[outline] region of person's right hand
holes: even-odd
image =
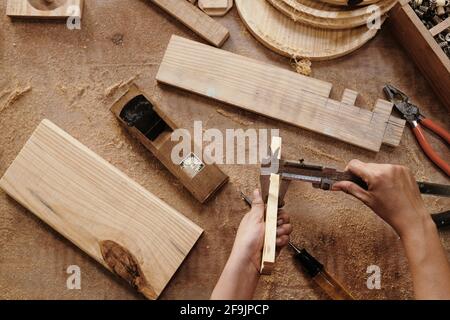
[[[364,180],[368,186],[368,192],[350,181],[343,181],[336,183],[333,187],[333,191],[343,191],[352,195],[359,199],[374,211],[379,216],[394,228],[400,237],[404,237],[408,232],[416,232],[417,228],[421,228],[431,220],[431,216],[427,212],[419,191],[417,183],[414,177],[408,168],[396,165],[365,163],[358,160],[352,160],[348,165],[346,169]]]

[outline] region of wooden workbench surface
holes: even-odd
[[[325,164],[343,169],[349,160],[357,158],[367,161],[400,163],[412,168],[418,179],[442,183],[450,181],[432,165],[419,148],[409,128],[405,130],[401,146],[397,148],[383,147],[377,154],[313,133],[165,86],[158,86],[154,78],[171,35],[176,34],[199,41],[198,37],[157,8],[145,1],[100,0],[87,2],[81,30],[68,31],[64,23],[18,21],[13,23],[4,14],[7,3],[3,0],[0,4],[0,147],[0,176],[4,173],[34,129],[44,117],[49,119],[203,228],[206,231],[162,295],[162,299],[200,299],[209,297],[230,252],[237,227],[247,208],[239,196],[240,189],[248,194],[258,185],[258,166],[219,166],[230,178],[230,183],[206,205],[200,205],[167,170],[142,146],[125,132],[109,110],[110,106],[127,88],[132,80],[170,108],[165,109],[181,127],[193,130],[193,120],[202,120],[204,128],[280,128],[283,140],[284,156],[288,158],[304,158],[308,161]],[[366,208],[347,195],[325,193],[300,183],[294,183],[288,192],[286,209],[290,212],[294,230],[292,237],[294,242],[305,247],[325,264],[357,298],[376,299],[404,299],[413,297],[411,280],[401,243],[392,230]],[[1,191],[0,196],[0,299],[28,298],[59,299],[130,299],[143,298],[127,285],[104,269]],[[376,99],[382,97],[382,86],[388,81],[405,90],[430,118],[450,130],[449,112],[437,100],[424,79],[385,28],[373,41],[355,53],[335,61],[314,63],[313,76],[335,84],[332,96],[337,100],[345,87],[363,93],[357,103],[362,107],[373,106]],[[272,276],[261,278],[256,298],[287,299],[326,299],[325,295],[293,264],[290,250],[285,250],[279,258]],[[269,51],[251,37],[233,9],[226,17],[216,19],[230,29],[231,37],[224,45],[223,49],[290,69],[289,60]],[[382,271],[381,290],[368,290],[366,268],[371,265],[378,265]],[[68,290],[66,268],[77,264],[81,269],[81,290]],[[450,200],[428,197],[424,200],[431,212],[450,209]],[[450,153],[447,147],[434,138],[430,138],[443,157],[450,162]],[[450,230],[441,232],[441,238],[450,258]]]

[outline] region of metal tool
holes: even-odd
[[[291,242],[289,242],[289,245],[295,252],[294,258],[300,263],[302,267],[315,282],[326,294],[334,300],[355,300],[353,296],[332,276],[327,272],[322,264],[318,260],[308,253],[307,249],[301,249],[297,247]]]
[[[313,187],[325,190],[331,190],[333,185],[337,182],[342,181],[350,181],[355,183],[364,189],[368,190],[367,184],[360,178],[350,172],[342,172],[333,168],[329,168],[317,165],[313,165],[305,164],[303,160],[295,161],[279,159],[273,155],[272,158],[263,162],[261,166],[261,186],[263,199],[267,198],[270,175],[270,173],[279,174],[282,179],[280,190],[280,204],[283,203],[285,194],[287,190],[289,182],[295,180],[312,183]],[[424,182],[417,182],[421,194],[450,197],[450,185],[439,184]]]
[[[421,147],[430,160],[449,176],[450,176],[450,165],[437,154],[425,137],[422,127],[426,127],[444,140],[450,145],[450,134],[449,132],[421,114],[419,108],[415,105],[409,102],[409,97],[398,89],[391,85],[386,85],[383,90],[387,96],[394,105],[396,109],[400,112],[410,125]]]
[[[331,190],[333,185],[337,182],[342,181],[352,181],[367,191],[368,186],[362,179],[349,172],[342,172],[332,168],[323,167],[318,165],[313,165],[305,164],[303,160],[296,161],[279,159],[276,152],[269,158],[262,162],[260,180],[261,186],[261,191],[264,202],[267,200],[270,178],[271,173],[279,174],[281,177],[279,196],[279,207],[284,207],[284,198],[291,181],[297,180],[312,183],[313,187],[325,190]],[[433,195],[437,196],[450,197],[450,185],[446,185],[423,182],[417,182],[419,190],[423,195]],[[450,226],[450,214],[448,211],[442,213],[432,214],[433,219],[439,228]]]

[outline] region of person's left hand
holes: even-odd
[[[241,222],[238,230],[231,255],[231,258],[244,263],[251,263],[259,273],[261,265],[262,253],[264,242],[265,227],[264,216],[265,207],[259,190],[255,190],[253,194],[252,208],[244,217]],[[281,208],[278,213],[277,232],[277,237],[276,241],[278,252],[289,243],[290,235],[292,231],[292,227],[290,223],[290,218]]]

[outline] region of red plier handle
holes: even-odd
[[[415,121],[412,129],[421,147],[427,156],[440,168],[450,177],[450,165],[441,158],[434,150],[427,140],[421,127],[421,125],[426,127],[435,133],[442,138],[450,145],[450,133],[430,120],[426,118],[422,118],[417,124]]]

